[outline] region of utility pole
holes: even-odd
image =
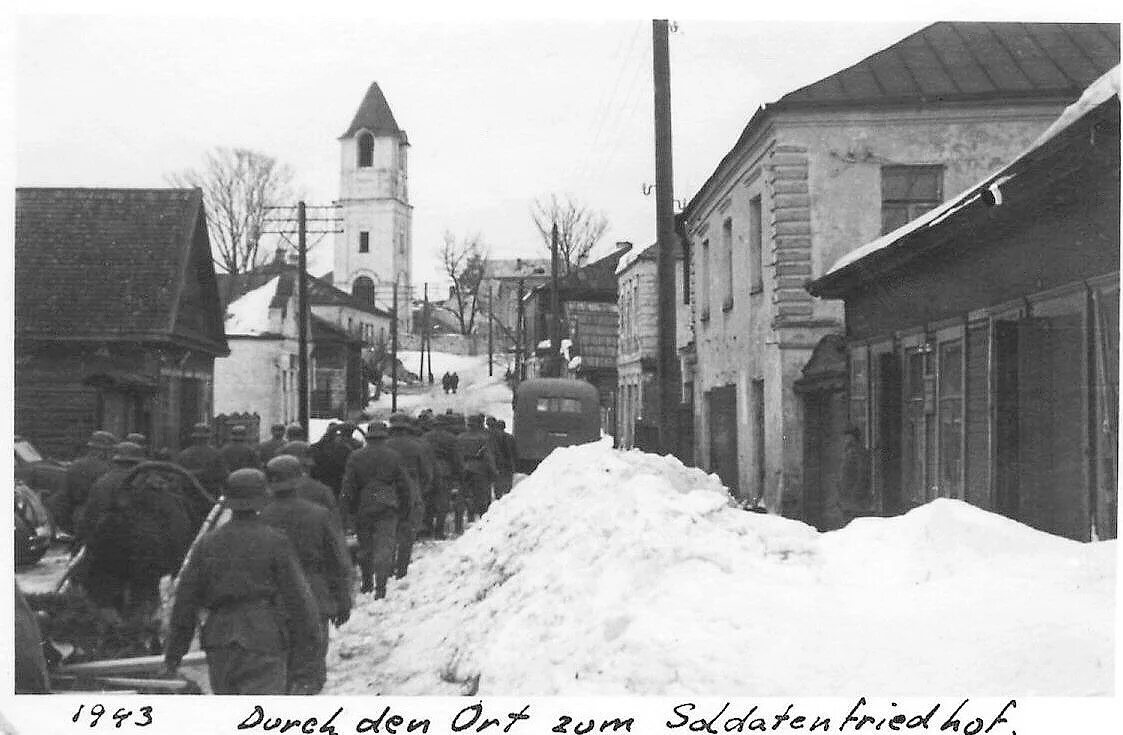
[[[516,312],[515,377],[516,384],[522,381],[524,377],[523,344],[525,337],[525,309],[523,300],[525,295],[525,283],[524,279],[520,278],[518,283]]]
[[[396,413],[397,407],[398,381],[397,369],[398,359],[398,318],[399,314],[398,295],[398,278],[396,275],[393,285],[393,297],[391,331],[391,368],[392,374],[391,403],[391,411]]]
[[[309,386],[308,363],[308,311],[307,288],[307,236],[306,205],[304,201],[299,201],[297,205],[298,245],[298,401],[298,419],[307,439],[309,428]]]
[[[658,421],[660,450],[664,453],[671,453],[675,447],[674,439],[677,435],[678,391],[678,372],[676,344],[676,290],[675,286],[676,238],[674,222],[670,80],[668,20],[653,20],[654,139],[655,143],[655,186],[658,254],[657,265],[658,299],[658,343],[657,380],[659,399]]]
[[[558,227],[556,221],[552,224],[551,241],[551,284],[549,337],[551,342],[551,364],[548,377],[561,377],[560,315],[559,276],[559,268]]]
[[[425,360],[426,350],[428,353],[428,370],[427,375],[430,386],[434,383],[431,360],[431,327],[430,310],[428,296],[428,283],[424,282],[424,298],[423,319],[424,319],[422,331],[423,336],[422,351],[423,369]],[[424,377],[419,374],[419,377]]]
[[[420,338],[420,352],[419,369],[418,373],[419,379],[424,380],[425,358],[425,341],[427,318],[428,301],[427,296],[427,282],[424,283],[424,297],[422,317],[422,322]]]
[[[493,376],[493,351],[494,347],[493,338],[493,286],[489,283],[488,292],[488,371],[489,378]]]
[[[338,204],[309,206],[302,200],[295,205],[272,205],[265,208],[268,213],[261,234],[277,234],[292,247],[292,225],[296,224],[297,278],[298,373],[298,420],[307,435],[309,427],[310,392],[310,371],[308,361],[309,322],[307,252],[310,247],[306,237],[310,234],[320,235],[312,245],[318,243],[326,234],[342,233]],[[313,216],[308,218],[307,209],[314,210]],[[308,222],[315,223],[309,228]]]

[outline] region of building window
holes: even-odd
[[[690,304],[691,300],[690,277],[690,268],[691,246],[689,240],[683,239],[682,244],[683,253],[682,264],[682,274],[683,304]]]
[[[763,273],[764,269],[763,254],[763,244],[762,213],[761,196],[751,199],[749,209],[749,240],[750,248],[749,259],[750,281],[750,293],[760,293],[763,289]]]
[[[354,281],[352,288],[352,295],[367,305],[372,306],[375,304],[375,287],[373,281],[369,277],[361,276]]]
[[[728,311],[732,309],[733,303],[733,224],[731,218],[727,218],[723,223],[722,234],[722,242],[724,263],[723,284],[723,310]]]
[[[362,132],[358,138],[358,167],[371,167],[373,164],[374,142],[374,138],[372,134],[368,132]]]
[[[701,307],[701,320],[707,320],[710,316],[710,292],[709,285],[710,263],[710,248],[709,241],[705,240],[702,244],[702,252],[701,271],[699,276],[698,287],[699,298]]]
[[[358,249],[360,253],[369,253],[370,249],[370,241],[369,232],[363,231],[359,233],[359,247]]]
[[[942,200],[942,188],[943,166],[919,165],[915,166],[882,166],[882,234],[890,232],[939,205]]]

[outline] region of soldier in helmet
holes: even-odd
[[[221,495],[222,486],[229,472],[226,464],[218,450],[210,444],[212,430],[204,423],[198,423],[192,428],[192,445],[181,451],[175,458],[175,462],[192,473],[206,491],[215,497]]]
[[[88,499],[90,491],[96,480],[111,469],[110,460],[118,440],[112,433],[105,431],[94,431],[87,444],[89,452],[67,466],[65,480],[65,493],[60,493],[52,508],[53,514],[60,526],[71,533],[76,532],[77,518],[79,511]]]
[[[376,422],[370,424],[367,430],[367,445],[349,455],[343,478],[341,498],[345,511],[351,514],[358,537],[360,548],[361,592],[375,592],[376,600],[385,597],[387,581],[392,570],[398,520],[410,516],[411,484],[400,455],[385,445],[388,433],[384,425]]]
[[[147,437],[143,434],[138,432],[133,432],[126,435],[124,441],[130,442],[139,445],[144,449],[146,458],[150,455]]]
[[[289,692],[293,694],[316,694],[322,689],[326,679],[326,656],[328,648],[329,623],[340,626],[348,620],[352,603],[351,594],[352,564],[338,520],[325,508],[301,497],[297,489],[304,475],[300,461],[291,455],[279,454],[265,465],[272,498],[261,512],[261,518],[266,524],[285,532],[292,543],[318,605],[321,634],[311,649],[290,648],[288,662]]]
[[[411,491],[409,513],[401,517],[398,526],[394,570],[395,577],[400,579],[406,576],[417,531],[424,520],[424,497],[428,494],[432,481],[432,465],[427,446],[415,436],[412,429],[413,421],[405,413],[395,413],[390,418],[389,437],[384,444],[402,457],[406,473],[410,479]]]
[[[484,423],[482,414],[474,414],[468,417],[468,429],[457,437],[457,447],[463,463],[463,490],[467,496],[466,500],[469,507],[469,520],[484,514],[490,504],[491,496],[491,485],[497,475],[497,471],[490,444],[490,439],[483,427]]]
[[[434,456],[434,469],[433,488],[427,500],[424,524],[434,538],[444,539],[446,535],[445,524],[450,507],[452,487],[459,485],[462,472],[462,462],[456,446],[456,437],[446,429],[445,415],[438,415],[433,420],[428,431],[422,436],[422,440],[428,444]],[[462,509],[457,518],[456,533],[462,532],[463,515]]]
[[[261,469],[263,465],[260,457],[255,447],[249,443],[247,428],[241,424],[231,427],[229,441],[221,447],[219,451],[228,470],[232,472],[238,469],[248,468]]]
[[[266,463],[275,456],[280,448],[285,442],[285,428],[284,424],[277,423],[272,425],[270,430],[271,438],[259,444],[257,449],[260,460],[264,463]]]
[[[258,515],[268,501],[266,477],[260,470],[248,468],[232,472],[225,484],[226,505],[234,513],[231,521],[204,535],[190,561],[180,573],[165,650],[165,672],[174,673],[193,638],[200,609],[209,612],[199,639],[206,654],[212,691],[217,694],[247,694],[272,695],[288,693],[288,662],[291,649],[315,648],[320,639],[320,612],[292,545],[284,533],[263,523]]]
[[[297,496],[328,509],[334,521],[342,528],[342,520],[338,502],[336,496],[328,486],[312,477],[311,473],[315,468],[315,461],[311,447],[306,441],[291,441],[281,447],[276,456],[290,456],[296,458],[299,462],[301,473],[295,480]]]
[[[301,425],[297,423],[292,423],[285,429],[285,441],[307,441],[307,433]]]

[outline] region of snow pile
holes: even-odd
[[[328,693],[541,695],[700,694],[808,695],[969,693],[973,695],[1106,693],[1112,690],[1114,542],[1085,545],[1054,538],[956,501],[938,501],[895,519],[861,519],[842,530],[824,535],[799,522],[737,510],[717,478],[667,458],[592,444],[558,450],[458,540],[423,545],[407,580],[391,583],[388,600],[361,598],[349,624],[338,632],[331,656]]]
[[[225,331],[227,335],[244,336],[256,336],[270,331],[270,305],[276,292],[280,277],[278,276],[261,286],[246,293],[228,305],[225,317]]]

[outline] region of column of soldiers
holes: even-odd
[[[213,447],[209,426],[195,425],[191,445],[174,457],[212,495],[223,498],[232,520],[199,536],[179,575],[165,648],[166,671],[175,673],[194,636],[200,612],[207,611],[199,639],[206,653],[212,692],[242,694],[315,694],[324,687],[329,627],[346,624],[351,611],[353,566],[345,539],[345,528],[355,531],[361,593],[384,599],[389,578],[406,577],[417,535],[445,539],[447,515],[452,512],[455,533],[488,510],[494,489],[496,499],[511,489],[514,443],[501,422],[490,420],[484,430],[484,417],[425,412],[417,419],[396,413],[387,425],[375,421],[365,428],[365,446],[354,440],[354,424],[332,425],[323,439],[310,446],[299,427],[273,426],[271,439],[256,446],[249,442],[244,428],[235,427],[227,444]],[[110,513],[125,476],[136,464],[148,459],[144,436],[129,436],[134,441],[118,442],[109,432],[95,432],[88,443],[89,453],[68,467],[64,514],[79,543]]]

